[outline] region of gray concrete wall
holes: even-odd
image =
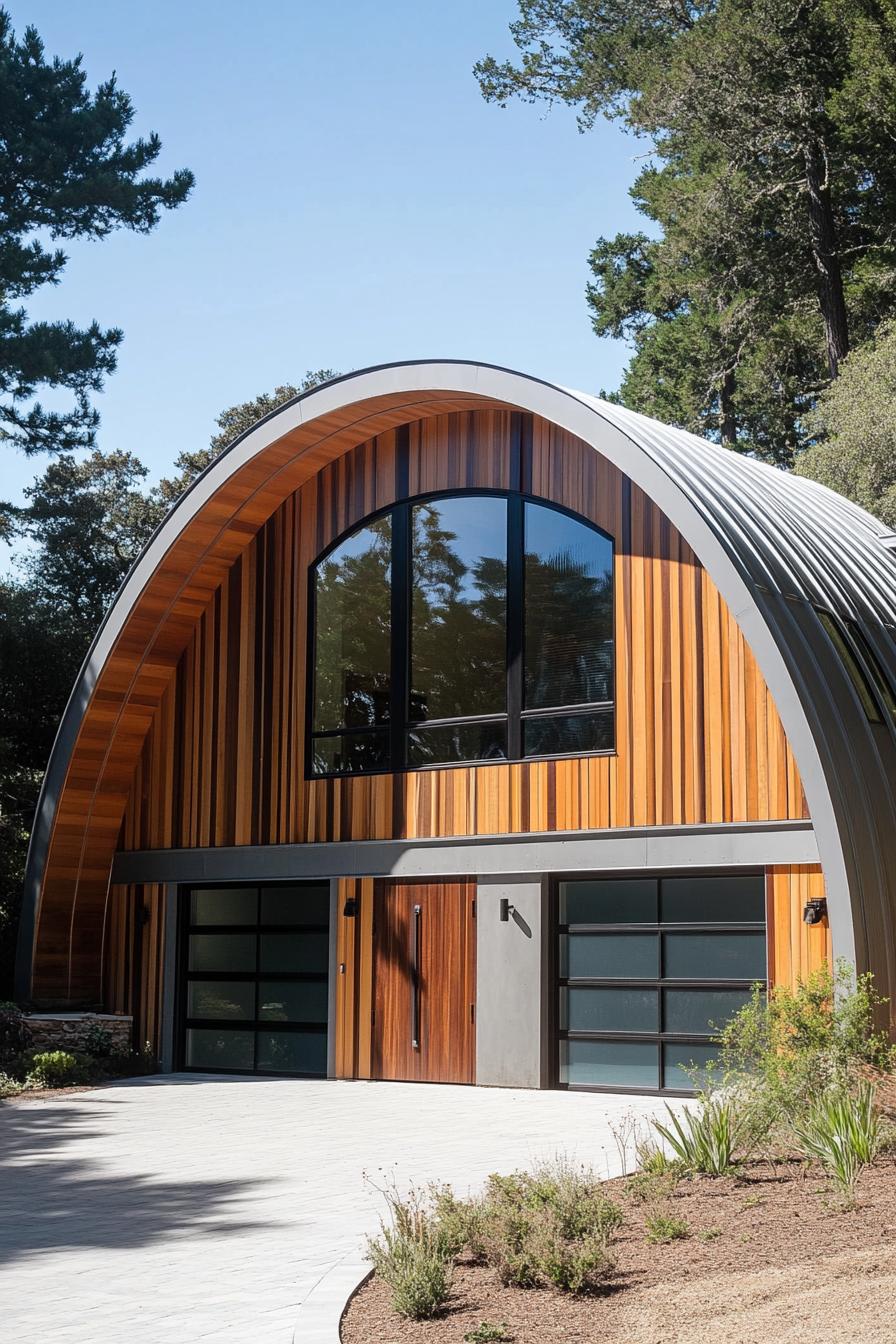
[[[476,1080],[479,1085],[539,1088],[545,1081],[544,1053],[546,998],[546,884],[540,876],[527,875],[504,877],[480,877],[477,887],[477,935]],[[500,920],[500,902],[505,897],[512,906],[507,923]]]

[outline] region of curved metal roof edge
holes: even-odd
[[[153,534],[123,582],[89,650],[61,721],[44,780],[29,851],[20,942],[20,965],[32,955],[39,895],[54,813],[81,720],[103,666],[133,606],[168,548],[221,484],[245,462],[297,426],[340,408],[388,393],[432,391],[476,395],[517,405],[564,427],[613,460],[663,509],[698,555],[745,633],[775,700],[797,758],[816,826],[826,820],[837,829],[814,738],[769,620],[758,599],[763,587],[799,572],[805,600],[851,605],[867,580],[869,606],[896,622],[896,571],[884,541],[886,530],[876,519],[817,483],[791,475],[593,396],[495,365],[462,360],[415,360],[358,370],[296,395],[236,438],[191,484]],[[842,537],[856,538],[852,576],[845,593],[835,593],[821,553],[815,567],[803,532],[807,517]],[[846,880],[833,849],[824,862],[829,883],[833,882],[840,951],[849,956],[853,945],[850,915],[835,892]],[[788,555],[792,570],[782,563],[780,535],[770,536],[766,524],[770,514],[796,532]],[[871,565],[862,557],[871,548]]]

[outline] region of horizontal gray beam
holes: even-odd
[[[358,876],[433,877],[554,873],[609,870],[813,864],[819,861],[815,834],[810,821],[619,829],[610,830],[419,840],[399,840],[133,851],[116,854],[111,877],[115,883],[232,881],[348,877]]]

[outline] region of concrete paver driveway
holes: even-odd
[[[124,1084],[57,1099],[0,1105],[0,1318],[4,1340],[37,1344],[188,1344],[199,1339],[257,1344],[291,1344],[301,1302],[337,1265],[359,1260],[365,1233],[376,1228],[381,1201],[363,1174],[380,1184],[392,1173],[399,1182],[447,1180],[462,1194],[474,1189],[491,1170],[507,1171],[560,1152],[593,1164],[602,1174],[619,1174],[620,1158],[611,1128],[629,1112],[645,1116],[658,1108],[655,1101],[628,1097],[402,1084],[173,1077]],[[313,1330],[296,1335],[311,1344]]]

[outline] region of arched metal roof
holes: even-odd
[[[818,484],[783,472],[594,397],[490,365],[458,361],[420,361],[362,370],[300,395],[247,431],[208,467],[174,507],[128,575],[86,659],[60,727],[47,772],[30,849],[20,944],[20,990],[23,994],[33,951],[40,896],[55,816],[77,737],[109,657],[172,547],[214,499],[220,487],[293,433],[321,441],[357,423],[360,443],[378,409],[388,406],[393,423],[431,413],[441,404],[506,405],[542,416],[584,440],[620,468],[662,509],[697,554],[745,634],[777,707],[803,779],[825,873],[836,952],[874,966],[884,986],[896,986],[893,906],[896,902],[896,729],[869,725],[815,609],[819,606],[859,622],[883,666],[896,686],[896,554],[888,547],[887,530],[870,515]]]

